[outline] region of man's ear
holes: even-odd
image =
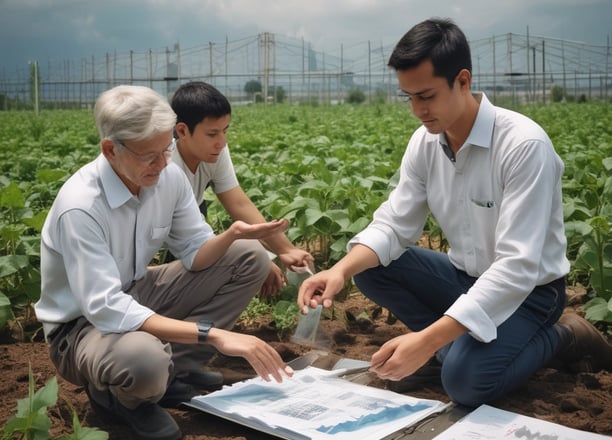
[[[107,159],[107,160],[111,161],[115,159],[117,154],[117,149],[114,143],[109,139],[103,139],[100,144],[102,153]]]
[[[462,69],[457,76],[457,79],[462,90],[466,90],[469,91],[471,86],[471,75],[470,71],[466,69]]]
[[[188,126],[183,122],[178,122],[175,126],[175,132],[178,139],[182,138],[190,134]]]

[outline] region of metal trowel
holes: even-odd
[[[322,311],[322,305],[318,305],[316,308],[309,308],[308,314],[302,315],[301,313],[294,335],[289,339],[293,342],[298,344],[321,349],[328,349],[330,345],[330,338],[319,328],[320,319]],[[294,275],[288,274],[288,282],[295,283],[298,287],[303,280],[314,274],[308,266],[292,266],[291,269],[295,272]]]

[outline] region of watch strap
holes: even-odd
[[[206,342],[208,335],[208,334],[210,330],[214,325],[213,321],[203,319],[197,322],[198,334],[198,343],[201,344]]]

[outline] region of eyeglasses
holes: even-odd
[[[154,163],[158,158],[163,157],[166,159],[168,159],[176,148],[176,139],[173,139],[166,149],[158,153],[153,153],[141,154],[134,151],[126,145],[121,141],[116,141],[119,145],[135,156],[142,162],[150,165]]]

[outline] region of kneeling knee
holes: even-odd
[[[237,251],[237,253],[246,265],[248,267],[255,271],[260,270],[267,274],[269,270],[271,258],[265,248],[256,240],[238,240],[233,243],[232,247]]]
[[[443,368],[442,373],[442,384],[447,394],[455,403],[469,407],[477,407],[483,404],[491,402],[498,397],[499,391],[499,384],[494,380],[489,380],[477,372],[468,367],[462,366],[455,368]]]
[[[144,399],[154,396],[162,395],[167,385],[172,364],[171,351],[168,344],[164,344],[157,338],[145,332],[131,332],[122,337],[114,349],[116,362],[115,374],[117,375],[115,383],[129,393]]]

